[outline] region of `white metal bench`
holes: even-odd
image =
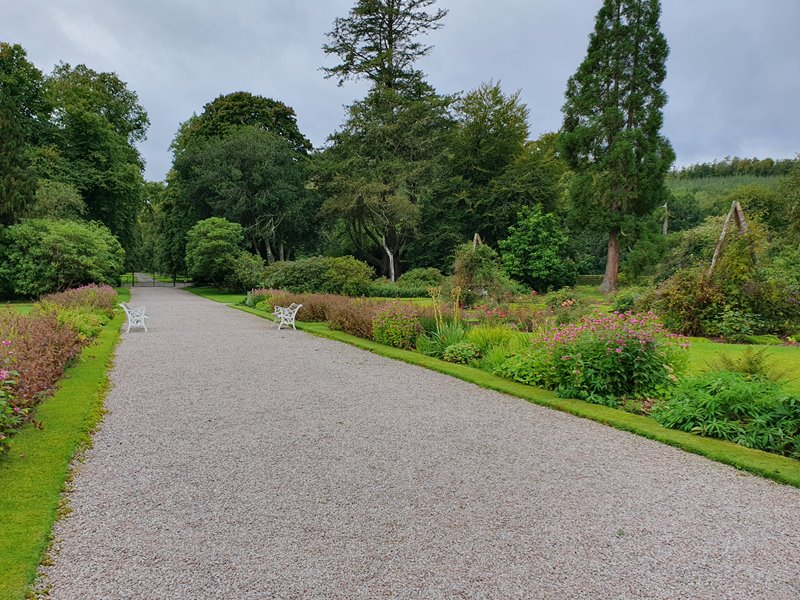
[[[118,305],[121,306],[125,312],[127,319],[127,328],[125,333],[128,333],[132,327],[143,327],[146,333],[148,331],[146,326],[145,321],[150,316],[146,314],[146,306],[136,307],[132,307],[123,302]]]
[[[302,304],[293,303],[288,307],[274,306],[273,316],[278,320],[278,330],[284,325],[291,325],[296,331],[295,322],[295,318],[298,311],[302,306]]]

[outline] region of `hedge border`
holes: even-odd
[[[120,337],[124,315],[120,312],[109,321],[91,345],[84,348],[76,364],[66,371],[55,394],[42,401],[36,408],[36,419],[44,425],[42,431],[28,423],[12,437],[12,445],[8,455],[0,459],[0,574],[0,598],[18,600],[25,598],[30,585],[34,582],[40,565],[50,544],[53,524],[66,510],[61,497],[71,476],[71,463],[78,454],[92,446],[91,436],[104,416],[104,402],[109,386],[108,373],[113,363],[115,349]],[[118,289],[119,301],[128,301],[131,293],[126,289]]]
[[[800,461],[759,450],[747,448],[731,442],[699,436],[689,433],[663,427],[650,418],[579,400],[559,398],[553,392],[537,388],[503,378],[469,366],[449,363],[411,351],[393,348],[331,329],[322,323],[304,323],[297,320],[298,329],[329,339],[349,344],[385,357],[430,369],[482,387],[524,399],[535,404],[584,418],[675,447],[777,482],[800,488]],[[227,304],[232,308],[271,320],[271,316],[261,311],[241,305]]]

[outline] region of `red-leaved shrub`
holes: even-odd
[[[22,407],[30,407],[42,397],[51,391],[69,363],[80,351],[83,345],[75,330],[67,325],[59,323],[55,313],[21,315],[9,308],[0,309],[0,340],[10,341],[14,356],[14,367],[18,375],[14,391],[17,404]]]

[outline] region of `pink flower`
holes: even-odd
[[[2,345],[8,347],[9,345],[10,347],[12,343],[11,340],[3,340],[2,343]]]
[[[616,354],[617,353],[622,353],[622,348],[618,347],[615,349]]]
[[[10,375],[9,371],[5,369],[0,369],[0,381],[2,381],[8,379]]]

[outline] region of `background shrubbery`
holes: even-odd
[[[30,219],[6,228],[0,228],[0,293],[9,296],[36,297],[45,293],[60,291],[73,287],[94,282],[117,285],[124,270],[125,254],[119,242],[106,227],[98,223],[91,223],[37,219]]]
[[[314,257],[292,261],[284,261],[275,263],[266,269],[263,283],[265,287],[284,290],[296,293],[315,293],[338,294],[349,296],[363,296],[369,291],[374,273],[368,265],[349,256],[344,257]]]

